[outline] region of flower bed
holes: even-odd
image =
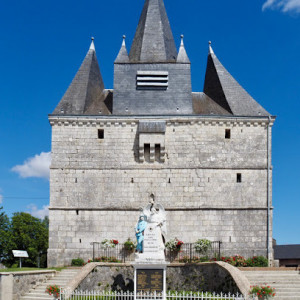
[[[46,293],[50,294],[48,295],[53,295],[54,297],[59,298],[60,296],[60,288],[56,285],[51,285],[46,288]]]
[[[180,251],[181,247],[184,243],[178,239],[176,238],[174,238],[167,242],[165,246],[167,246],[165,247],[171,251]]]
[[[260,299],[272,299],[275,295],[275,289],[269,286],[251,286],[251,290],[250,290],[249,294],[253,296],[257,296],[259,300]]]
[[[112,239],[113,240],[104,239],[101,243],[102,247],[106,249],[109,248],[115,248],[117,244],[118,245],[119,244],[118,240]]]
[[[247,259],[246,260],[243,256],[237,255],[233,256],[229,256],[231,257],[225,256],[220,257],[220,259],[216,258],[211,259],[210,261],[223,261],[232,265],[236,267],[268,267],[268,259],[262,256],[255,256],[251,258]]]

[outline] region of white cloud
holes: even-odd
[[[262,9],[263,11],[267,9],[278,9],[284,12],[293,12],[300,13],[300,0],[267,0],[263,5]]]
[[[45,205],[40,209],[34,204],[31,204],[26,207],[30,210],[29,212],[31,215],[40,219],[44,219],[44,217],[49,215],[49,206]]]
[[[27,159],[23,164],[24,165],[17,165],[12,168],[12,172],[13,171],[17,173],[23,178],[33,177],[44,178],[49,179],[50,169],[49,169],[51,161],[51,153],[49,152],[43,152],[39,155],[36,155],[33,157]]]

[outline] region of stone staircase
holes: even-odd
[[[51,296],[46,293],[45,292],[47,286],[52,285],[56,285],[61,287],[62,288],[77,275],[79,271],[80,272],[81,268],[67,268],[69,269],[64,269],[56,274],[57,275],[53,277],[32,289],[30,291],[20,298],[20,300],[53,300],[54,298],[51,294]]]
[[[300,271],[286,270],[262,270],[248,271],[242,270],[243,274],[247,277],[251,285],[269,285],[276,289],[276,295],[273,300],[300,300]]]

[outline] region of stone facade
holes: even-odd
[[[50,178],[50,231],[48,261],[49,267],[70,264],[72,258],[79,257],[86,259],[93,257],[91,243],[113,238],[123,242],[129,237],[134,238],[134,227],[139,215],[139,209],[148,203],[151,195],[164,206],[167,212],[168,239],[177,237],[186,242],[194,242],[200,238],[207,238],[213,241],[222,241],[222,254],[265,255],[271,258],[272,240],[272,196],[271,129],[275,119],[243,89],[220,62],[210,44],[203,92],[191,92],[191,64],[185,48],[182,35],[179,51],[177,51],[163,0],[146,0],[129,55],[126,48],[125,37],[114,65],[114,90],[106,90],[97,59],[93,40],[83,62],[67,91],[49,118],[52,129],[52,160]]]
[[[139,214],[137,209],[147,203],[151,194],[167,209],[168,238],[178,237],[185,242],[193,242],[200,238],[206,238],[216,241],[222,241],[222,254],[266,255],[267,212],[266,208],[267,162],[267,134],[268,124],[265,119],[253,120],[241,120],[226,118],[217,120],[201,118],[163,118],[166,122],[164,162],[158,156],[153,162],[139,161],[139,143],[138,120],[127,118],[117,120],[111,118],[81,118],[81,120],[69,118],[50,118],[52,129],[51,200],[50,217],[50,236],[49,265],[70,264],[71,259],[78,256],[87,259],[92,257],[91,242],[100,242],[106,238],[114,238],[123,243],[128,237],[134,239],[133,229]],[[104,138],[99,140],[98,129],[104,130]],[[230,128],[230,138],[225,138],[225,132]],[[149,133],[149,145],[154,137]],[[241,176],[241,182],[237,182],[237,176]]]

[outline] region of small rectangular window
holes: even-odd
[[[150,162],[150,144],[144,144],[144,155],[145,161]]]
[[[241,173],[237,173],[237,183],[241,183],[242,181],[242,174]]]
[[[161,149],[160,148],[160,144],[155,144],[155,159],[158,163],[160,160],[160,155]]]
[[[225,139],[230,139],[231,137],[231,130],[229,129],[225,129]]]
[[[104,139],[104,130],[102,129],[98,129],[98,139]]]

